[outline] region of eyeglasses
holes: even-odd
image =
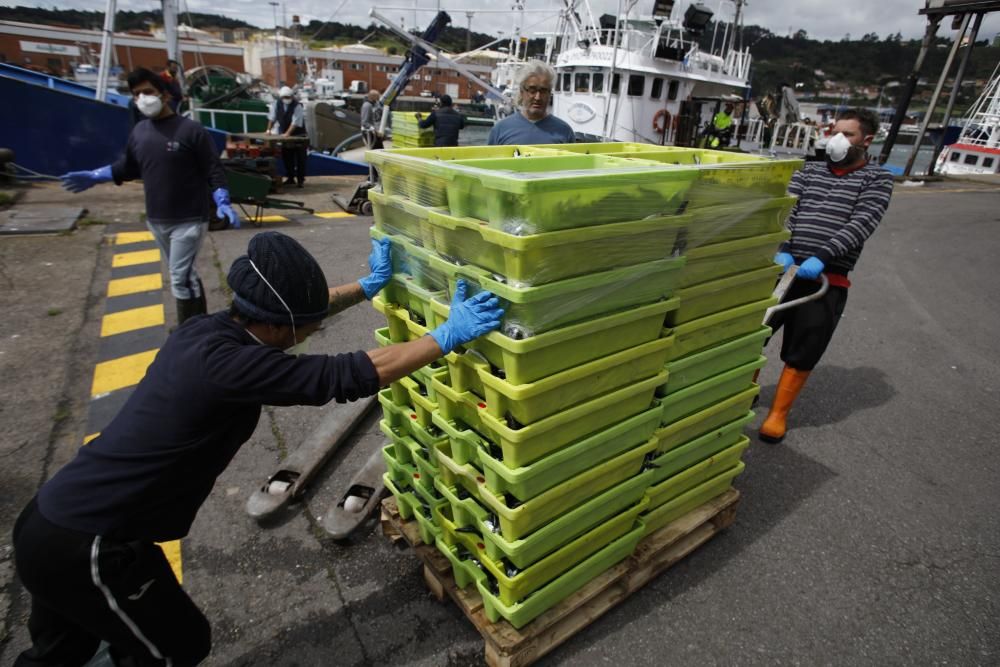
[[[546,96],[551,95],[552,89],[548,87],[542,87],[530,86],[528,87],[522,87],[522,91],[529,96],[533,97],[537,95]]]

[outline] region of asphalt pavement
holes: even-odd
[[[990,279],[1000,250],[1000,189],[994,184],[956,181],[897,188],[888,215],[863,254],[837,336],[791,413],[789,437],[777,446],[752,440],[745,473],[735,481],[744,496],[735,524],[541,661],[543,665],[926,664],[994,665],[1000,663],[1000,554],[998,461],[1000,293]],[[213,623],[214,645],[209,665],[470,665],[482,662],[482,641],[454,605],[437,603],[425,590],[418,560],[387,542],[374,524],[347,546],[328,540],[317,522],[343,493],[352,474],[382,440],[375,411],[315,481],[304,499],[262,527],[243,511],[247,498],[333,408],[266,408],[256,431],[219,480],[181,548],[184,586]],[[0,497],[0,664],[8,664],[27,646],[27,597],[12,573],[9,530],[19,510],[83,441],[91,378],[116,226],[140,221],[141,188],[101,186],[72,200],[88,207],[91,222],[69,236],[0,238],[0,473],[4,490]],[[296,237],[318,258],[332,286],[365,275],[370,218],[321,218],[291,213],[288,221],[265,225]],[[198,261],[213,310],[227,307],[224,273],[257,230],[249,228],[210,233]],[[312,352],[370,349],[383,318],[364,303],[335,317],[313,339]],[[319,211],[335,211],[328,193],[348,190],[352,179],[311,179],[302,194]],[[780,372],[777,338],[768,349],[758,425]],[[24,202],[65,202],[68,196],[49,186],[30,192]]]

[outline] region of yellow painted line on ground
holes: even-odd
[[[96,364],[91,393],[92,397],[103,395],[116,390],[136,385],[141,380],[159,350],[151,350]]]
[[[143,264],[152,263],[158,263],[160,260],[160,251],[156,249],[137,251],[115,254],[112,260],[112,267],[117,268]]]
[[[114,297],[150,291],[161,290],[163,286],[162,277],[161,273],[153,273],[127,278],[109,280],[107,296]]]
[[[244,222],[269,223],[278,222],[288,222],[289,220],[287,217],[279,215],[271,215],[269,216],[263,216],[256,220],[244,219]]]
[[[102,319],[101,338],[164,324],[165,320],[163,303],[150,306],[131,309],[104,315]]]
[[[100,435],[100,432],[96,433],[95,433],[88,435],[86,435],[83,440],[83,444],[85,445],[87,444],[96,438]]]
[[[147,231],[143,231],[141,232],[120,232],[115,235],[115,245],[124,245],[142,242],[150,242],[155,240],[151,232]]]
[[[326,219],[346,218],[351,217],[357,217],[353,214],[341,211],[337,211],[335,212],[327,212],[315,213],[314,215],[321,218]]]
[[[178,583],[183,583],[181,549],[181,540],[172,540],[174,541],[158,543],[171,566]]]

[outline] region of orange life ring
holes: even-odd
[[[667,127],[671,127],[672,119],[670,112],[665,109],[660,109],[654,116],[652,124],[653,129],[656,133],[663,134]],[[661,127],[660,123],[661,119],[664,121]]]

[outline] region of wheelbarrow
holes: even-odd
[[[228,187],[232,204],[237,205],[247,220],[258,226],[262,225],[265,209],[298,210],[313,214],[315,209],[306,207],[304,202],[269,197],[272,181],[268,175],[224,167]],[[225,228],[227,224],[223,222],[220,228],[218,220],[211,226],[212,230]],[[253,214],[248,213],[248,208],[252,208]]]

